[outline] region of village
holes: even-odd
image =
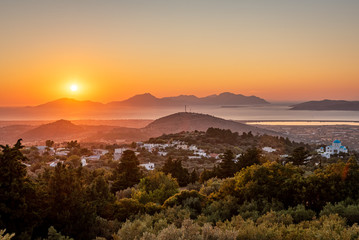
[[[102,146],[104,148],[100,148],[97,146],[92,146],[90,150],[81,153],[81,151],[77,151],[76,154],[79,158],[81,166],[85,167],[85,166],[94,168],[103,167],[105,161],[118,162],[126,150],[134,151],[139,158],[140,162],[140,166],[149,171],[154,170],[162,165],[160,160],[164,161],[168,157],[172,157],[171,153],[174,151],[179,151],[189,161],[198,161],[198,163],[205,163],[204,159],[210,162],[212,167],[221,162],[222,153],[206,151],[193,144],[189,144],[183,141],[173,140],[165,143],[135,142],[131,144],[127,145],[124,144],[118,147],[111,148]],[[70,147],[63,143],[56,146],[38,146],[26,147],[25,150],[29,151],[32,149],[37,151],[39,155],[51,156],[51,161],[47,162],[48,167],[56,167],[58,163],[63,163],[70,157],[74,155]],[[342,145],[341,140],[334,140],[332,144],[325,147],[320,147],[313,153],[307,157],[307,161],[310,161],[314,155],[319,155],[324,158],[328,159],[336,154],[338,156],[349,153],[347,147]],[[289,154],[279,154],[276,148],[266,146],[261,148],[262,155],[268,155],[275,156],[279,159],[285,159],[289,157]],[[243,154],[239,153],[235,155],[234,162]],[[27,167],[31,167],[31,164],[24,162]],[[192,165],[187,164],[187,168]]]

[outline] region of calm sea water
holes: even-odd
[[[222,106],[187,106],[187,111],[191,112],[207,114],[226,119],[235,120],[246,122],[257,121],[261,122],[266,121],[335,121],[340,122],[344,121],[359,122],[359,111],[298,111],[290,110],[289,104],[284,105],[274,104],[263,106],[220,107]],[[142,108],[133,108],[123,107],[105,111],[89,112],[81,114],[76,112],[70,113],[66,113],[58,112],[45,115],[32,114],[22,115],[24,114],[10,115],[0,114],[0,120],[52,120],[65,119],[72,120],[81,119],[104,120],[131,119],[146,119],[153,120],[172,114],[185,111],[184,105],[183,107],[161,107],[156,108],[152,107]]]
[[[227,119],[243,121],[340,121],[359,121],[359,111],[305,111],[289,110],[291,107],[284,105],[272,105],[268,106],[261,106],[255,107],[251,106],[235,107],[228,108],[209,106],[191,106],[187,107],[187,111],[208,114]],[[164,108],[156,109],[150,108],[152,109],[143,109],[139,112],[134,111],[132,112],[122,113],[122,117],[146,119],[155,119],[177,112],[183,112],[185,108]]]

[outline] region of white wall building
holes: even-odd
[[[277,150],[271,147],[263,147],[262,150],[266,152],[271,153],[276,151]]]
[[[154,170],[155,168],[155,167],[154,163],[148,162],[149,163],[141,164],[139,165],[143,167],[144,167],[148,170]]]
[[[320,149],[317,149],[317,152],[321,154],[321,156],[328,158],[330,158],[331,155],[335,154],[344,153],[348,153],[348,149],[344,146],[342,145],[340,140],[334,140],[332,144],[325,147],[325,150],[322,146]]]

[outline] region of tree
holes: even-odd
[[[193,169],[193,170],[190,175],[189,181],[190,183],[194,183],[199,180],[199,175],[197,171],[195,170],[197,169]]]
[[[261,150],[255,147],[251,147],[253,148],[246,149],[248,150],[242,155],[238,158],[238,163],[237,161],[238,169],[240,170],[246,167],[256,164],[260,164],[261,158]]]
[[[294,149],[290,157],[288,157],[288,160],[292,162],[294,166],[295,165],[303,165],[304,163],[304,162],[309,155],[309,152],[303,147],[299,147],[295,149]]]
[[[9,145],[4,146],[0,145],[2,149],[2,153],[0,153],[0,226],[5,228],[10,232],[14,232],[18,239],[26,238],[31,236],[34,223],[32,221],[34,217],[27,203],[27,198],[34,198],[34,192],[30,182],[26,175],[26,166],[21,162],[27,160],[20,150],[24,147],[21,144],[21,139],[19,139],[12,149]]]
[[[66,147],[71,150],[71,149],[76,148],[80,148],[80,144],[76,141],[78,140],[73,141],[72,139],[70,142],[67,142],[67,146]]]
[[[186,186],[189,182],[190,175],[189,174],[188,170],[182,166],[182,161],[179,159],[174,161],[169,157],[166,161],[162,169],[162,171],[166,174],[170,174],[173,176],[172,177],[176,178],[179,185],[182,186]]]
[[[219,165],[219,177],[222,178],[232,177],[237,170],[236,165],[234,161],[234,155],[232,151],[231,150],[227,150],[224,154],[220,164]]]
[[[271,202],[273,200],[277,200],[281,202],[286,206],[295,206],[302,203],[305,189],[305,184],[303,175],[304,171],[297,167],[288,164],[284,166],[275,162],[271,163],[265,163],[262,165],[253,165],[242,170],[236,174],[234,178],[228,179],[223,183],[217,195],[223,198],[229,195],[235,196],[239,200],[241,205],[245,201],[249,202],[254,200]]]
[[[114,194],[117,191],[125,189],[129,187],[131,187],[138,183],[141,177],[141,174],[139,166],[139,162],[134,152],[130,150],[125,150],[127,151],[124,151],[120,160],[120,162],[114,171],[112,176],[114,180],[111,190]]]
[[[96,210],[86,199],[86,190],[83,184],[83,180],[80,178],[82,169],[81,168],[75,169],[68,165],[58,164],[51,175],[48,182],[48,201],[49,209],[46,221],[47,227],[52,226],[64,234],[75,238],[76,239],[92,239],[95,237],[93,228],[95,224]]]
[[[66,163],[70,163],[74,168],[80,167],[81,165],[81,158],[79,156],[75,155],[71,155],[71,156],[67,158]]]
[[[46,140],[45,145],[49,148],[53,146],[54,145],[54,141],[50,140]]]
[[[73,239],[66,236],[64,236],[60,233],[57,232],[55,228],[51,226],[48,230],[48,238],[44,240],[73,240]]]
[[[89,187],[87,191],[87,198],[90,203],[91,201],[91,205],[95,206],[97,215],[104,218],[109,219],[111,219],[113,216],[115,197],[110,191],[109,185],[102,175],[98,175],[94,180]]]
[[[151,172],[146,178],[142,178],[138,186],[138,190],[134,191],[133,197],[139,200],[140,203],[145,204],[149,202],[153,202],[159,204],[163,204],[165,200],[166,200],[170,197],[178,192],[179,187],[177,181],[169,175],[162,172]]]

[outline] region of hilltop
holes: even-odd
[[[321,101],[311,101],[298,104],[291,106],[293,107],[289,110],[308,110],[325,111],[329,110],[346,111],[359,111],[359,101],[355,101],[335,100],[323,100]]]
[[[140,140],[146,140],[152,137],[157,137],[165,134],[176,133],[186,131],[205,131],[211,127],[223,129],[229,129],[240,134],[251,131],[254,134],[265,134],[279,136],[277,132],[256,127],[237,122],[216,117],[209,115],[196,113],[180,112],[163,117],[156,120],[141,128],[134,128],[103,125],[79,125],[67,120],[60,120],[35,127],[33,126],[8,126],[0,129],[4,133],[10,130],[17,133],[1,140],[5,142],[10,140],[13,141],[17,138],[23,138],[25,142],[30,142],[43,141],[49,139],[57,141],[65,141],[75,139],[94,142],[99,141],[105,141],[114,142],[120,140],[126,142]]]
[[[220,118],[206,114],[194,113],[182,112],[177,113],[160,118],[151,123],[143,129],[145,130],[153,135],[158,135],[172,133],[176,133],[184,131],[205,131],[211,127],[225,129],[230,129],[231,131],[241,133],[250,131],[255,134],[268,134],[277,135],[277,133],[273,131],[269,131],[264,129],[237,122]]]
[[[85,131],[85,129],[81,126],[76,125],[66,120],[60,120],[48,124],[44,124],[23,133],[18,136],[24,139],[24,141],[38,141],[50,139],[55,140],[60,140],[73,138],[76,139],[76,137],[81,136]]]

